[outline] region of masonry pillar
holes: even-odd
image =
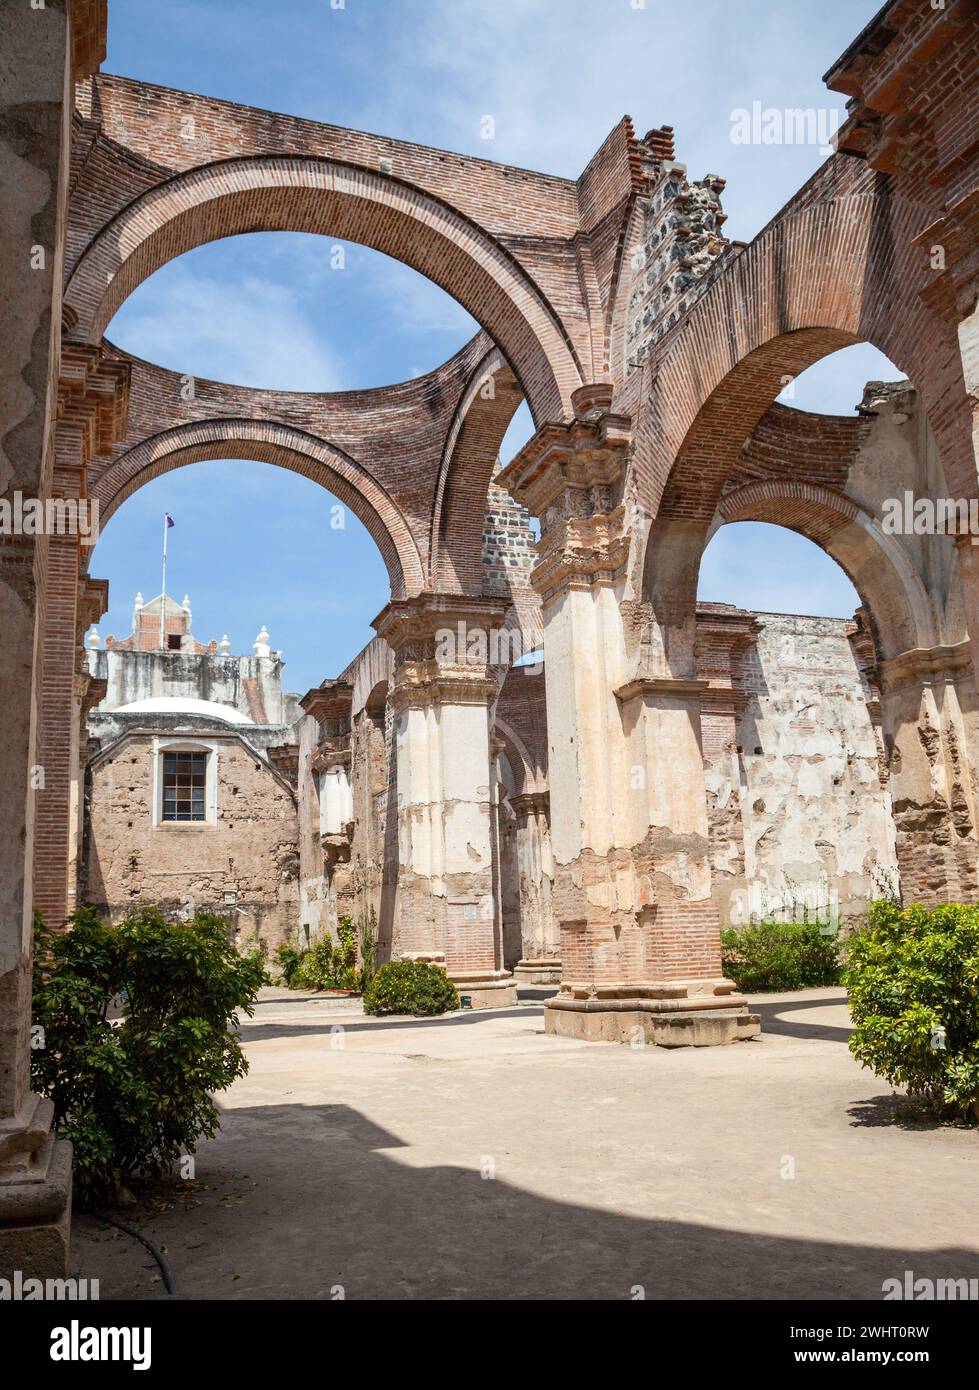
[[[514,979],[504,968],[500,918],[494,887],[490,708],[497,686],[489,673],[495,648],[501,651],[505,601],[461,596],[425,594],[392,601],[373,624],[394,651],[395,669],[389,705],[393,712],[397,786],[398,858],[392,956],[418,956],[442,961],[461,994],[470,996],[474,1007],[500,1007],[515,1001]]]
[[[310,879],[319,881],[320,905],[317,924],[320,930],[327,928],[335,934],[340,916],[356,914],[350,866],[354,815],[350,774],[352,759],[351,715],[353,687],[344,681],[326,681],[306,694],[300,702],[301,708],[317,722],[316,743],[309,755],[309,770],[315,778],[317,794],[312,826],[302,828],[308,834],[320,872],[313,873],[310,864]]]
[[[972,903],[979,901],[979,839],[977,835],[975,772],[977,761],[979,722],[970,642],[954,646],[911,651],[880,663],[881,721],[888,764],[902,900],[907,904],[920,903],[931,906],[950,901]]]
[[[31,943],[31,868],[34,832],[33,790],[37,758],[37,625],[43,602],[44,540],[12,532],[6,524],[0,542],[0,623],[5,655],[0,667],[0,704],[5,732],[0,749],[0,1101],[0,1276],[62,1277],[67,1273],[72,1150],[53,1136],[51,1103],[30,1093]],[[0,185],[0,300],[4,307],[4,349],[0,365],[0,483],[5,509],[44,496],[50,485],[60,326],[60,296],[71,81],[67,16],[64,1],[54,0],[43,10],[11,5],[0,7]]]
[[[497,479],[541,521],[541,537],[532,580],[543,607],[555,913],[560,924],[561,992],[544,1007],[549,1032],[596,1040],[645,1040],[666,1045],[702,1044],[735,1040],[757,1031],[757,1021],[721,970],[718,916],[712,901],[699,706],[702,683],[637,674],[641,644],[635,640],[635,607],[624,600],[630,543],[623,495],[632,421],[611,412],[612,386],[598,385],[581,388],[573,397],[576,419],[569,425],[543,427]]]
[[[509,800],[515,816],[516,868],[518,879],[522,950],[521,958],[513,973],[518,981],[535,984],[559,983],[561,977],[560,932],[554,915],[552,899],[553,861],[551,849],[549,818],[549,793],[545,790],[530,790],[515,795]]]

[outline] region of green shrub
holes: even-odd
[[[236,1011],[252,1014],[256,995],[267,977],[256,953],[244,956],[235,949],[226,920],[203,913],[188,922],[168,922],[158,910],[146,907],[116,927],[103,923],[88,909],[77,910],[69,920],[70,930],[55,933],[38,926],[35,943],[33,1015],[44,1044],[32,1052],[32,1085],[53,1100],[59,1131],[74,1144],[76,1194],[84,1205],[110,1201],[121,1185],[135,1175],[160,1176],[183,1154],[192,1153],[200,1136],[212,1137],[220,1122],[212,1093],[223,1090],[248,1069],[234,1026]],[[114,1003],[122,1016],[114,1022],[107,1017]]]
[[[372,1015],[403,1014],[430,1016],[459,1008],[459,997],[444,969],[434,964],[409,960],[387,962],[378,969],[363,997],[364,1012]]]
[[[869,929],[851,939],[846,977],[854,1028],[849,1044],[851,1052],[863,1064],[895,1086],[903,1086],[912,1100],[939,1115],[966,1117],[979,1099],[979,907],[948,904],[930,910],[916,905],[902,911],[894,902],[877,902],[871,910]]]
[[[288,983],[291,987],[318,990],[353,990],[357,988],[357,976],[356,963],[357,955],[356,934],[349,917],[345,916],[339,920],[337,941],[327,935],[318,940],[301,958]]]
[[[367,914],[361,917],[358,924],[360,965],[358,979],[358,984],[361,991],[366,992],[375,976],[377,965],[378,934],[376,912],[372,906]]]
[[[286,986],[290,987],[303,959],[304,953],[295,947],[287,943],[282,943],[275,949],[276,960],[282,980]]]
[[[841,978],[840,945],[835,932],[829,934],[816,923],[763,922],[737,929],[729,929],[722,934],[723,971],[742,989],[748,991],[783,991],[838,984]]]

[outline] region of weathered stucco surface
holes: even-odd
[[[132,732],[114,743],[90,765],[88,799],[90,834],[83,877],[85,901],[116,920],[132,907],[157,905],[186,912],[210,909],[228,916],[242,945],[262,940],[270,949],[295,934],[298,904],[297,813],[293,791],[243,739],[211,728],[187,730],[180,742],[209,748],[216,763],[216,817],[214,823],[153,823],[154,764],[161,754],[159,734]]]
[[[882,749],[868,707],[868,692],[850,640],[854,624],[842,620],[755,613],[756,637],[741,658],[744,711],[716,736],[714,715],[704,716],[705,771],[710,812],[714,885],[723,921],[735,924],[770,916],[790,921],[807,911],[822,921],[849,920],[863,912],[874,895],[897,887],[897,864],[889,794],[882,780]]]

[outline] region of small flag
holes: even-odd
[[[165,514],[166,525],[168,529],[173,527],[175,523],[172,517],[169,513]]]

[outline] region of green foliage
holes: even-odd
[[[911,1099],[938,1115],[967,1117],[979,1098],[979,907],[950,904],[930,909],[915,905],[902,911],[893,901],[874,903],[868,930],[851,939],[846,977],[854,1026],[849,1049],[861,1063],[896,1086],[903,1086]]]
[[[374,978],[377,968],[378,933],[376,911],[372,906],[367,914],[361,916],[358,923],[360,964],[359,979],[359,987],[362,992],[366,992]]]
[[[200,1136],[212,1137],[220,1122],[212,1093],[223,1090],[248,1070],[234,1027],[235,1012],[252,1013],[257,992],[266,979],[258,954],[239,955],[224,919],[204,912],[188,922],[168,922],[157,909],[143,908],[115,927],[102,923],[90,909],[77,910],[69,920],[69,930],[51,933],[39,922],[35,942],[33,1018],[43,1029],[43,1046],[32,1052],[32,1086],[53,1100],[60,1133],[75,1144],[75,1192],[85,1205],[109,1202],[120,1186],[133,1175],[160,1176],[183,1154],[192,1153]]]
[[[290,987],[317,990],[356,990],[358,981],[356,968],[357,952],[356,933],[349,917],[345,916],[339,920],[337,941],[326,934],[302,955],[298,965],[288,983]]]
[[[287,987],[291,987],[295,976],[302,962],[304,953],[288,943],[282,943],[275,950],[276,961],[283,981]]]
[[[841,977],[839,940],[834,932],[828,933],[815,922],[779,922],[766,921],[738,929],[729,929],[722,934],[723,971],[742,989],[748,991],[783,991],[838,984]]]
[[[378,969],[363,997],[364,1012],[372,1015],[407,1014],[426,1016],[440,1014],[460,1007],[458,994],[444,970],[438,965],[410,960],[387,962]]]

